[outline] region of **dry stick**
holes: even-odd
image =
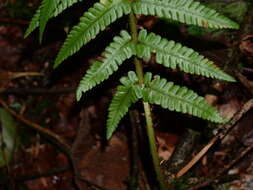
[[[218,139],[222,140],[235,125],[242,119],[243,115],[249,111],[253,106],[253,99],[251,99],[243,105],[243,106],[233,117],[229,122],[225,124],[221,127],[221,131],[216,134],[209,142],[194,158],[184,167],[174,176],[177,178],[178,178],[184,175],[188,170],[192,168],[192,166],[196,164],[205,154],[213,145]]]
[[[45,74],[38,72],[8,72],[10,76],[11,79],[14,79],[22,77],[33,76],[42,76]]]
[[[253,149],[253,142],[252,144],[243,150],[238,157],[237,157],[233,160],[227,165],[214,177],[192,187],[187,190],[196,190],[200,188],[204,187],[217,180],[218,180],[218,178],[228,170],[236,163],[241,159]]]
[[[0,104],[11,114],[16,118],[25,124],[31,127],[42,134],[47,136],[53,138],[59,148],[64,151],[70,160],[71,164],[71,167],[74,168],[74,173],[75,177],[85,182],[90,185],[102,190],[109,190],[100,186],[95,183],[88,180],[83,177],[82,177],[75,173],[76,171],[74,167],[76,166],[76,164],[73,158],[70,146],[66,143],[64,139],[63,139],[58,135],[51,131],[45,128],[44,128],[36,123],[35,123],[24,118],[22,115],[18,114],[13,110],[0,98]]]

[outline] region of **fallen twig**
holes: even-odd
[[[192,187],[187,190],[196,190],[200,188],[204,187],[212,183],[212,182],[216,182],[217,183],[218,178],[227,171],[236,163],[241,159],[253,149],[253,142],[252,144],[243,150],[238,157],[237,157],[233,160],[227,165],[214,177],[207,180]]]
[[[221,131],[216,134],[202,150],[185,166],[174,176],[177,178],[178,178],[182,176],[205,155],[208,150],[214,145],[217,140],[222,140],[235,125],[241,120],[245,113],[247,113],[253,106],[253,99],[251,99],[243,105],[243,106],[238,112],[234,114],[233,118],[227,123],[225,124],[221,127]]]

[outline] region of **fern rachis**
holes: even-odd
[[[207,77],[215,78],[228,81],[234,81],[234,78],[225,73],[210,61],[191,49],[152,33],[142,29],[138,34],[135,14],[151,15],[155,16],[204,27],[237,29],[239,27],[237,23],[211,9],[204,6],[198,2],[191,0],[101,0],[83,14],[78,25],[74,26],[68,35],[59,52],[56,58],[54,67],[58,66],[66,59],[78,51],[82,46],[86,44],[94,38],[103,30],[112,23],[124,15],[130,14],[131,37],[126,31],[121,32],[121,35],[114,38],[112,43],[106,48],[103,59],[99,61],[95,61],[87,71],[80,83],[77,92],[77,99],[80,100],[82,94],[109,78],[125,60],[135,56],[134,62],[136,67],[136,73],[130,71],[127,77],[120,78],[121,85],[117,86],[117,91],[112,99],[109,109],[107,124],[107,138],[110,138],[113,133],[117,128],[120,121],[128,111],[129,107],[140,99],[143,99],[144,110],[147,123],[147,130],[154,166],[161,189],[163,190],[167,189],[162,177],[160,173],[159,160],[156,153],[156,148],[151,113],[149,103],[159,105],[164,108],[174,111],[186,113],[215,122],[221,123],[227,121],[220,117],[217,110],[205,102],[204,98],[199,96],[194,92],[184,87],[179,86],[157,76],[153,78],[151,73],[146,73],[144,78],[142,63],[136,59],[149,59],[152,52],[156,55],[156,62],[170,68],[178,68],[182,71]],[[39,26],[41,38],[44,29],[49,18],[56,16],[68,7],[81,0],[55,0],[55,2],[47,0],[43,0],[42,4],[36,12],[26,33],[26,36]],[[49,11],[47,13],[45,7],[48,7]]]

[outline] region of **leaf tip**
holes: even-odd
[[[79,90],[77,90],[76,95],[76,100],[79,101],[80,101],[80,100],[82,96],[82,92]]]

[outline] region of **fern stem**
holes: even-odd
[[[147,134],[149,142],[150,151],[152,158],[153,164],[155,171],[158,183],[159,183],[160,190],[166,190],[168,189],[162,172],[160,167],[156,144],[155,139],[155,135],[154,131],[152,118],[151,111],[149,103],[143,101],[144,110],[145,114],[146,122],[146,126]],[[138,43],[137,20],[133,12],[132,11],[129,16],[130,27],[132,39],[134,43]],[[137,58],[135,56],[134,61],[135,67],[137,76],[138,76],[139,83],[142,87],[144,84],[144,80],[143,67],[141,61]]]
[[[133,12],[131,12],[129,16],[129,20],[131,33],[132,39],[134,43],[137,43],[138,41],[138,37],[137,24],[137,20]],[[134,61],[135,67],[137,76],[138,76],[139,81],[140,85],[143,85],[144,81],[144,76],[143,69],[141,61],[137,58],[135,56]]]

